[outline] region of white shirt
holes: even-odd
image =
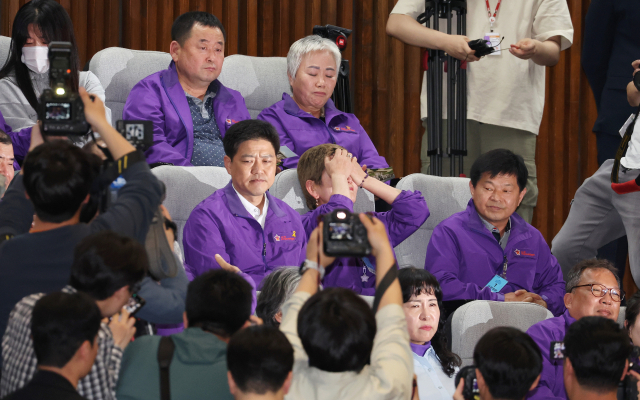
[[[232,185],[233,188],[245,208],[252,217],[257,220],[263,229],[265,224],[266,216],[268,208],[269,200],[265,193],[264,196],[265,201],[262,210],[252,204],[241,195]]]
[[[459,369],[457,368],[451,378],[447,376],[442,369],[440,361],[432,347],[430,347],[422,358],[412,352],[414,364],[414,372],[417,377],[417,382],[420,399],[435,400],[450,400],[455,392],[455,376]]]
[[[640,120],[635,125],[632,134],[625,156],[620,159],[621,163],[623,167],[630,169],[640,169]],[[630,123],[632,123],[634,115],[636,114],[632,114],[625,124],[620,130],[621,137],[623,137]]]
[[[510,44],[516,44],[520,39],[529,38],[545,41],[554,36],[561,36],[561,51],[571,46],[573,39],[573,28],[566,0],[503,0],[492,30],[504,38],[501,55],[485,57],[477,62],[469,63],[467,71],[468,81],[468,101],[467,118],[479,122],[523,130],[538,134],[543,112],[545,96],[545,67],[536,64],[532,61],[519,59],[508,52]],[[466,36],[471,40],[482,38],[491,30],[485,0],[470,0],[468,4]],[[425,10],[425,0],[399,0],[391,13],[408,15],[414,19]],[[421,118],[427,118],[426,73],[424,74],[421,98]],[[446,20],[440,19],[440,31],[446,32]],[[491,11],[494,12],[498,0],[490,0]],[[446,100],[443,100],[443,115],[446,119]],[[446,92],[446,73],[442,92]]]

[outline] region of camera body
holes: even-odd
[[[73,92],[71,87],[72,61],[71,57],[72,45],[68,42],[51,42],[49,46],[49,76],[52,88],[44,90],[40,98],[39,104],[38,117],[43,126],[42,133],[48,135],[82,136],[89,132],[90,126],[85,119],[83,102],[77,93]]]
[[[455,378],[455,386],[457,388],[461,378],[464,378],[464,384],[462,393],[464,400],[479,400],[480,398],[479,390],[476,377],[475,367],[476,366],[472,365],[461,368]]]
[[[120,120],[116,122],[116,130],[131,144],[138,150],[145,152],[153,143],[153,124],[151,121],[141,120]]]
[[[359,219],[358,214],[352,213],[346,209],[337,209],[330,213],[324,215],[323,240],[323,248],[326,255],[334,257],[364,257],[370,255],[372,250],[371,246],[368,240],[366,228]]]

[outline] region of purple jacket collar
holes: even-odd
[[[227,199],[229,208],[232,213],[237,216],[249,219],[254,220],[254,219],[248,212],[242,203],[236,192],[233,187],[231,179],[227,186],[223,187],[223,191]],[[268,211],[272,211],[278,218],[282,218],[288,215],[282,210],[274,199],[272,195],[267,190],[266,195],[269,200],[269,207]]]
[[[467,227],[468,229],[490,237],[495,241],[491,232],[484,226],[476,209],[472,198],[470,199],[466,210],[467,216]],[[526,222],[516,213],[511,214],[511,230],[508,242],[523,240],[531,236],[530,232],[526,229]]]
[[[575,322],[576,322],[576,319],[571,316],[569,310],[570,309],[566,309],[562,316],[565,321],[565,327],[568,329],[569,326]]]
[[[287,114],[301,118],[316,118],[310,114],[302,110],[291,96],[286,93],[283,93],[282,100],[284,100],[284,109]],[[330,122],[334,117],[342,115],[341,111],[337,110],[334,103],[330,98],[324,106],[325,110],[325,119],[328,126]]]
[[[431,345],[430,341],[422,345],[415,344],[412,342],[410,342],[410,346],[412,350],[413,353],[421,357],[425,357],[424,356],[431,346]]]

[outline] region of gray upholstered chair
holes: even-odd
[[[396,257],[400,268],[412,266],[423,268],[425,264],[427,246],[434,229],[440,222],[454,214],[465,209],[471,196],[468,184],[470,179],[456,177],[446,178],[420,174],[411,174],[401,179],[397,185],[399,190],[420,190],[429,208],[430,215],[423,225],[407,239],[395,247]]]
[[[453,315],[451,323],[452,342],[451,350],[462,358],[462,366],[471,365],[473,361],[473,351],[477,342],[486,332],[495,327],[505,326],[514,327],[524,331],[536,323],[553,317],[552,313],[544,307],[531,303],[509,302],[498,302],[482,300],[478,300],[466,304],[458,308]]]
[[[189,216],[194,208],[201,202],[212,194],[218,189],[225,187],[229,182],[231,178],[224,167],[191,167],[169,166],[160,166],[151,170],[160,181],[164,182],[167,190],[164,204],[171,215],[172,219],[176,224],[178,228],[177,239],[182,256],[184,252],[182,240],[183,229]]]
[[[617,321],[620,327],[624,329],[624,324],[626,313],[626,306],[621,306],[623,307],[620,307],[619,315]]]
[[[2,68],[5,64],[8,58],[11,42],[11,38],[9,37],[4,36],[0,36],[0,68]]]
[[[282,200],[295,210],[302,215],[309,211],[303,192],[298,180],[297,173],[297,169],[288,169],[276,175],[275,181],[269,191],[273,196]],[[359,189],[358,194],[354,208],[354,212],[360,213],[365,212],[373,212],[375,207],[374,198],[373,194],[364,189]]]

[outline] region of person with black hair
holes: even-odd
[[[158,207],[163,193],[161,184],[151,172],[144,159],[129,142],[112,127],[106,119],[104,105],[99,98],[91,97],[84,89],[80,88],[86,118],[96,132],[100,133],[114,159],[123,165],[122,176],[127,182],[118,192],[118,199],[103,213],[92,219],[97,207],[86,218],[90,223],[81,222],[81,213],[91,208],[91,193],[96,178],[95,157],[88,154],[78,147],[64,140],[53,140],[46,136],[44,141],[37,126],[32,129],[31,149],[20,173],[16,177],[0,203],[0,242],[9,236],[14,238],[0,243],[0,333],[4,332],[8,315],[12,308],[20,299],[33,293],[58,291],[67,284],[73,259],[74,248],[84,238],[92,233],[104,230],[110,230],[134,238],[143,244],[155,212]]]
[[[31,325],[27,332],[33,339],[33,347],[37,360],[37,372],[26,386],[4,398],[12,400],[37,400],[41,399],[58,400],[76,400],[85,399],[76,391],[79,381],[89,373],[98,354],[99,348],[99,333],[102,317],[101,312],[94,299],[83,293],[70,293],[56,292],[40,298],[33,308]]]
[[[174,21],[171,31],[170,53],[172,60],[167,69],[153,74],[143,79],[134,86],[129,95],[123,109],[123,120],[152,120],[154,127],[154,144],[145,152],[149,162],[186,166],[223,166],[224,153],[222,140],[230,127],[237,122],[251,118],[241,94],[221,84],[218,78],[223,67],[226,33],[221,23],[214,15],[201,11],[191,11],[181,15]]]
[[[183,316],[185,331],[169,336],[173,347],[172,356],[166,361],[170,363],[169,376],[171,398],[198,399],[232,399],[227,379],[226,350],[230,338],[239,330],[252,324],[262,323],[257,317],[251,316],[252,288],[248,282],[236,273],[224,270],[216,270],[200,275],[189,284],[186,302],[186,310]],[[159,348],[162,344],[160,336],[143,336],[136,339],[127,349],[124,354],[116,391],[118,400],[156,400],[160,398],[161,386],[158,357]]]
[[[0,110],[8,127],[12,130],[7,132],[14,141],[16,158],[22,162],[29,148],[30,129],[38,119],[37,113],[39,98],[43,91],[50,87],[49,72],[48,45],[54,41],[71,42],[71,72],[70,76],[71,86],[70,90],[77,93],[81,86],[105,102],[105,92],[98,78],[91,71],[81,71],[80,60],[71,18],[62,5],[53,0],[32,0],[23,5],[17,12],[12,25],[12,40],[8,58],[0,71]],[[111,112],[106,106],[103,111],[107,120],[111,124]],[[81,139],[73,138],[74,141],[86,142],[88,136]]]
[[[416,375],[419,394],[421,399],[450,399],[455,391],[454,378],[461,364],[460,357],[448,350],[442,330],[445,321],[441,312],[442,306],[442,291],[438,282],[434,276],[426,270],[413,267],[401,268],[398,275],[403,297],[403,308],[407,323],[414,364],[414,371]]]
[[[481,400],[523,400],[528,393],[538,385],[542,368],[542,358],[540,350],[532,339],[525,333],[513,327],[496,327],[485,333],[475,346],[473,356],[476,378]],[[452,399],[457,400],[463,400],[462,393],[464,381],[462,378]]]
[[[300,215],[283,201],[272,196],[268,191],[275,179],[277,155],[280,145],[278,134],[270,123],[257,120],[246,120],[237,123],[230,128],[224,138],[225,155],[224,160],[226,170],[232,176],[228,186],[218,190],[195,207],[185,224],[183,235],[186,274],[192,278],[212,269],[224,267],[237,268],[248,275],[258,287],[266,274],[280,266],[299,266],[304,260],[304,251],[307,241]]]
[[[472,197],[466,209],[444,220],[435,228],[427,248],[425,267],[437,278],[441,285],[445,301],[459,300],[527,301],[544,306],[557,316],[564,312],[563,295],[564,283],[559,265],[541,233],[515,213],[525,194],[528,173],[522,157],[506,149],[496,149],[483,154],[472,165],[469,185]]]
[[[564,369],[564,383],[569,400],[596,399],[617,399],[618,384],[626,377],[628,368],[628,358],[632,351],[632,347],[625,332],[616,322],[606,318],[595,316],[589,316],[581,319],[570,326],[564,339],[565,350]]]
[[[3,184],[4,188],[0,187],[0,198],[2,198],[4,191],[9,185],[14,176],[15,172],[14,165],[15,159],[11,137],[5,133],[1,128],[0,131],[0,173],[5,179]]]
[[[134,318],[129,318],[129,312],[123,308],[133,294],[137,292],[140,284],[148,269],[148,259],[144,246],[135,240],[109,231],[103,231],[84,238],[76,247],[68,285],[61,290],[66,293],[82,293],[88,295],[97,305],[102,318],[111,318],[110,322],[101,325],[98,335],[98,355],[89,375],[79,381],[78,392],[89,400],[115,399],[115,383],[117,378],[123,351],[130,342],[135,332]],[[10,314],[7,329],[2,339],[2,353],[3,361],[0,385],[0,396],[5,396],[24,386],[36,372],[38,350],[31,341],[29,327],[34,321],[34,305],[46,294],[38,293],[25,297],[16,304]]]
[[[563,340],[570,326],[578,320],[588,316],[598,316],[617,321],[620,309],[620,304],[624,297],[624,291],[621,290],[619,277],[614,266],[607,260],[588,259],[576,264],[568,274],[564,298],[564,303],[567,310],[560,316],[542,321],[531,326],[527,331],[530,337],[538,344],[543,356],[543,368],[540,383],[536,389],[529,395],[529,399],[543,400],[554,399],[567,399],[563,377],[563,363],[559,360],[551,358],[549,353],[552,342]]]
[[[413,365],[405,316],[402,310],[402,291],[396,276],[397,265],[384,225],[379,219],[363,214],[358,215],[367,232],[367,236],[377,261],[376,282],[379,292],[373,304],[379,306],[375,314],[366,302],[351,290],[344,288],[329,288],[318,292],[318,286],[326,267],[334,261],[334,257],[327,256],[322,249],[322,223],[310,235],[305,262],[300,268],[302,277],[295,294],[283,305],[283,319],[280,329],[288,338],[294,349],[293,381],[287,398],[311,400],[316,399],[408,399],[412,393]]]
[[[255,311],[257,316],[263,320],[265,325],[279,327],[282,320],[282,305],[291,297],[297,286],[300,280],[298,268],[281,267],[276,269],[263,279],[257,299],[257,303]]]
[[[228,380],[230,391],[236,400],[253,399],[267,399],[282,400],[289,390],[292,380],[292,370],[294,362],[294,351],[286,336],[276,328],[271,326],[251,326],[234,334],[228,344],[227,353]]]
[[[637,292],[627,300],[627,304],[625,312],[625,319],[624,326],[633,344],[640,347],[640,323],[636,323],[640,314],[640,291]]]

